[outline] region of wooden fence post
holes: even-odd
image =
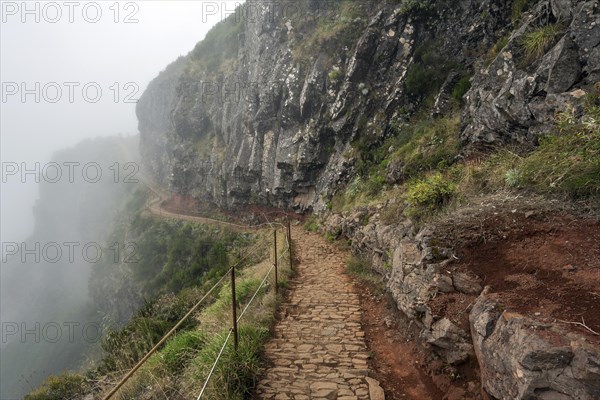
[[[292,247],[291,228],[291,224],[290,219],[288,216],[287,223],[287,237],[289,256],[290,270],[293,270],[293,260]]]
[[[238,348],[238,338],[237,315],[237,303],[236,298],[235,275],[235,265],[231,270],[231,277],[232,299],[232,309],[233,325],[234,345],[234,349],[237,354]]]
[[[277,231],[275,228],[273,232],[274,242],[274,259],[275,279],[275,289],[276,295],[278,292],[278,264],[277,243]]]

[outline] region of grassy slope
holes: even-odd
[[[358,177],[333,198],[329,206],[335,212],[348,211],[360,206],[379,204],[389,200],[389,205],[382,213],[382,222],[391,223],[408,216],[418,218],[429,217],[448,204],[459,204],[473,196],[500,191],[510,191],[523,194],[534,193],[570,201],[596,202],[600,196],[600,91],[588,94],[584,101],[584,114],[578,117],[573,110],[557,114],[553,129],[540,139],[540,145],[530,153],[520,154],[507,148],[500,149],[475,162],[461,160],[458,143],[459,119],[453,115],[437,120],[416,117],[408,124],[399,128],[400,133],[374,148],[361,147],[360,143],[354,147],[358,154]],[[396,162],[401,172],[401,179],[394,186],[386,185],[384,177],[388,166]]]
[[[241,240],[236,234],[221,232],[213,228],[185,222],[157,220],[151,217],[137,216],[144,219],[144,232],[149,236],[141,240],[159,237],[166,242],[166,249],[194,251],[198,242],[205,245],[208,252],[217,247],[224,247],[225,243],[238,246],[221,264],[205,272],[198,281],[193,280],[175,293],[169,290],[171,278],[158,293],[166,292],[147,304],[123,328],[109,332],[101,341],[105,356],[97,366],[83,374],[68,373],[49,377],[42,386],[28,395],[26,400],[43,400],[61,398],[75,398],[89,392],[103,392],[111,387],[105,382],[113,382],[129,369],[196,303],[236,260],[237,250],[259,244],[258,255],[241,264],[236,290],[239,305],[242,309],[258,288],[270,266],[268,245],[271,231],[258,233],[255,238]],[[231,305],[229,280],[225,279],[226,284],[206,301],[206,306],[191,317],[181,328],[133,377],[115,397],[124,399],[137,398],[149,393],[164,393],[171,399],[194,397],[199,391],[231,324]],[[253,390],[260,361],[260,351],[269,331],[277,302],[273,287],[273,274],[262,288],[241,322],[240,329],[240,351],[235,355],[230,342],[211,382],[207,398],[222,399],[241,399]],[[150,246],[146,250],[142,249],[141,258],[156,261],[157,255],[165,253],[164,268],[169,268],[171,250]],[[287,286],[289,258],[281,258],[280,285]],[[179,269],[186,269],[185,257],[177,258]],[[182,231],[188,235],[189,243],[180,244]],[[284,237],[280,236],[279,249],[285,249]],[[145,277],[147,282],[153,282],[151,275]],[[210,246],[206,235],[212,235]],[[194,263],[188,269],[193,275]]]

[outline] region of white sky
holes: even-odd
[[[2,162],[46,163],[53,152],[73,145],[85,138],[137,133],[137,121],[135,115],[135,104],[124,102],[125,94],[137,91],[133,97],[138,99],[151,79],[179,56],[187,54],[214,24],[226,16],[238,1],[96,1],[71,1],[42,2],[28,1],[25,6],[34,14],[25,14],[22,1],[1,1],[2,15],[0,38],[0,71],[2,86],[0,137]],[[8,179],[8,183],[2,183],[1,205],[2,241],[22,240],[31,232],[33,225],[32,207],[38,193],[35,184],[23,183],[15,179]],[[97,104],[84,99],[82,88],[87,82],[101,87],[102,94]],[[35,91],[35,82],[40,82],[40,102],[36,104],[34,94],[27,95],[24,102],[21,97],[21,84]],[[73,82],[80,84],[73,89],[73,103],[69,98],[69,86],[64,82]],[[56,86],[62,90],[62,98],[54,104],[48,101],[56,96]],[[102,11],[97,23],[91,23],[98,8]],[[123,23],[128,15],[139,22]],[[119,95],[115,103],[115,82],[119,88]],[[58,16],[57,9],[62,13],[57,23],[50,23]],[[43,92],[44,84],[56,82],[47,87],[46,97]],[[92,98],[96,93],[92,87],[87,93]],[[16,95],[9,94],[16,86],[19,91]],[[132,84],[125,90],[127,82]]]

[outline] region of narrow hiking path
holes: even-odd
[[[260,399],[294,399],[385,400],[384,391],[375,379],[371,378],[368,364],[369,354],[365,340],[365,333],[361,326],[362,316],[359,294],[351,278],[345,274],[347,254],[328,242],[320,235],[304,231],[304,227],[292,227],[292,236],[298,261],[295,267],[297,274],[291,286],[290,296],[280,309],[281,319],[275,328],[273,337],[265,347],[266,365],[262,371],[256,395]],[[157,216],[225,227],[236,230],[246,230],[254,228],[165,209],[160,203],[167,198],[164,193],[146,184],[155,195],[154,199],[148,203],[147,210]]]
[[[317,234],[306,232],[301,228],[294,228],[292,235],[299,261],[296,266],[298,274],[293,282],[288,300],[281,307],[281,319],[274,329],[274,336],[265,347],[265,356],[267,363],[262,373],[257,392],[259,399],[296,399],[383,400],[383,392],[376,381],[368,377],[369,373],[368,361],[369,355],[361,325],[361,309],[358,294],[351,280],[345,273],[346,254]]]
[[[154,197],[149,200],[146,207],[149,212],[157,216],[165,218],[169,218],[209,225],[217,226],[230,229],[236,231],[249,231],[255,229],[254,227],[227,222],[205,217],[190,215],[191,210],[168,210],[163,207],[162,203],[170,198],[171,194],[150,183],[150,180],[141,175],[139,179],[142,185],[144,185],[148,190],[154,194]]]
[[[161,199],[157,199],[149,204],[147,208],[154,215],[166,218],[170,218],[192,222],[195,222],[201,224],[217,226],[227,228],[236,231],[250,231],[254,229],[254,227],[232,223],[204,217],[195,216],[183,213],[179,213],[163,208],[160,203]]]

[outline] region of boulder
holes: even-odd
[[[452,283],[455,289],[459,292],[467,294],[474,294],[479,295],[483,288],[481,284],[481,279],[475,277],[463,272],[456,272],[452,274]]]
[[[484,294],[478,298],[469,316],[474,350],[480,366],[483,389],[495,399],[591,400],[600,398],[600,349],[588,343],[580,336],[566,333],[559,326],[552,324],[542,324],[524,316],[504,310],[497,301]]]
[[[568,91],[579,79],[581,72],[581,67],[578,52],[575,44],[571,38],[565,35],[546,55],[538,67],[537,74],[541,76],[547,76],[547,80],[544,88],[547,93],[560,93]]]
[[[453,365],[462,363],[468,360],[469,356],[473,353],[473,348],[470,342],[468,334],[446,318],[443,318],[433,324],[430,331],[425,331],[422,335],[426,342],[433,346],[434,351],[442,356],[449,364]]]

